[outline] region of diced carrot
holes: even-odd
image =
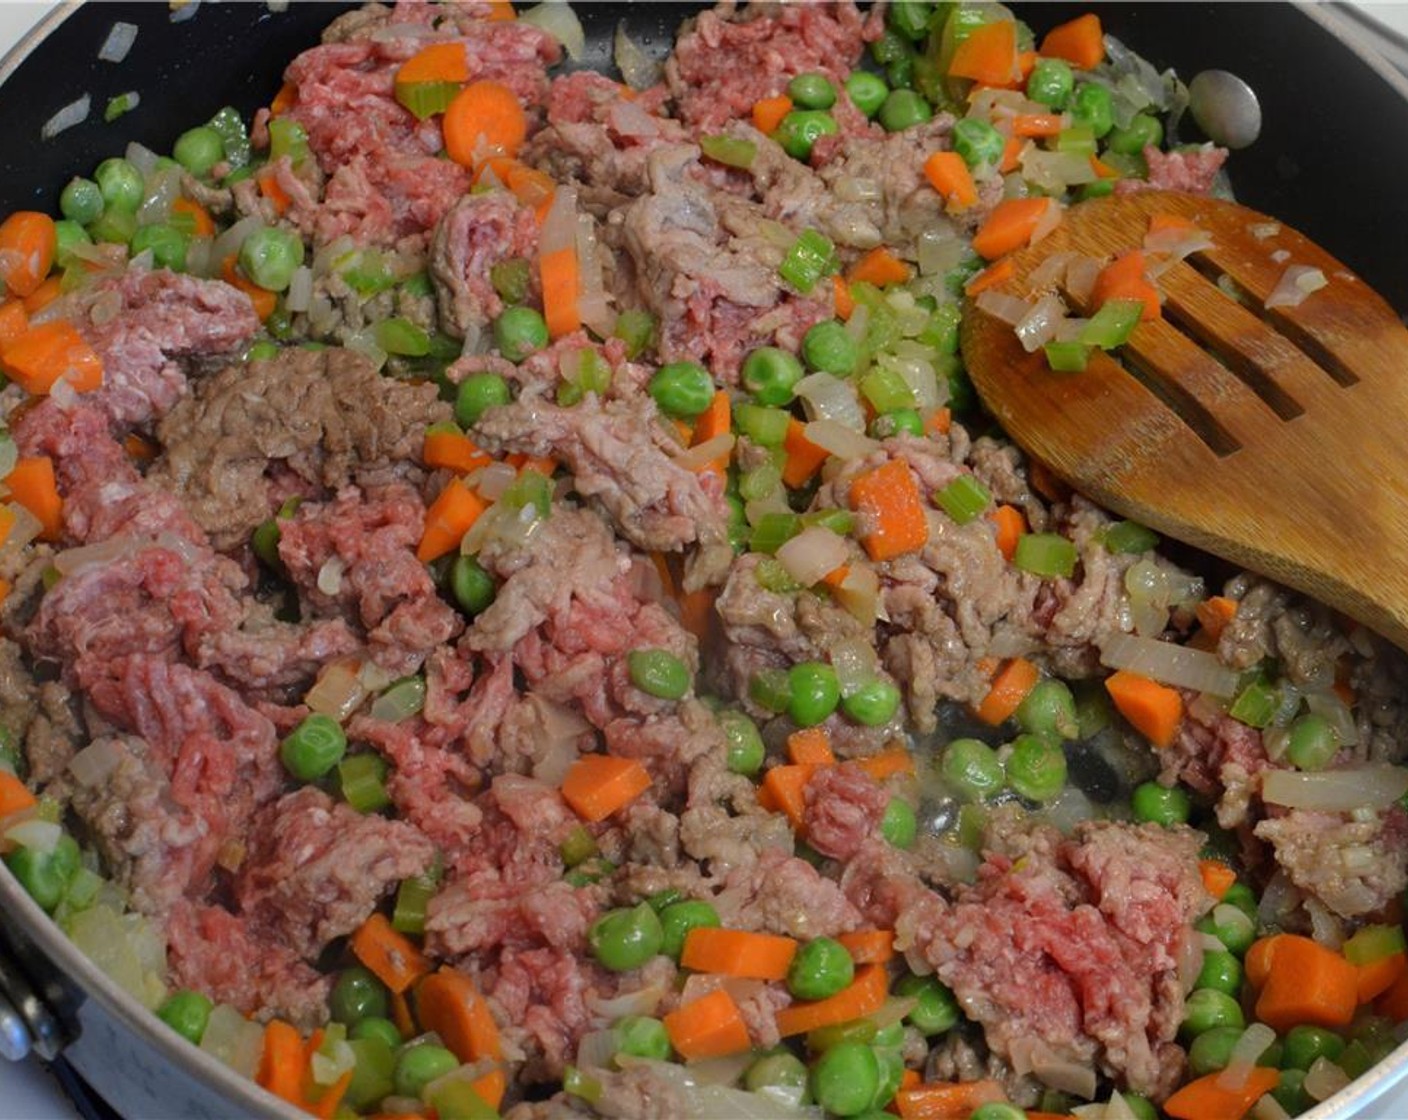
[[[913,269],[882,246],[869,251],[848,271],[848,280],[852,283],[869,283],[881,288],[894,284],[906,283],[913,276]]]
[[[32,316],[51,303],[62,294],[62,280],[60,276],[52,275],[44,280],[33,292],[23,298],[23,309]]]
[[[285,80],[269,105],[271,117],[277,117],[285,113],[297,103],[297,87]]]
[[[894,459],[853,479],[849,493],[850,504],[861,516],[861,540],[872,561],[887,560],[922,548],[929,538],[929,525],[919,488],[908,465],[900,459]]]
[[[1264,985],[1269,974],[1276,949],[1282,935],[1274,934],[1262,937],[1253,942],[1244,957],[1245,977],[1254,989],[1259,989]]]
[[[699,641],[702,646],[707,646],[714,632],[717,617],[714,608],[718,592],[716,588],[706,587],[684,592],[677,596],[676,601],[679,607],[681,625]]]
[[[1064,129],[1064,120],[1060,113],[1019,113],[1014,116],[1012,126],[1013,136],[1027,138],[1039,138],[1056,136]]]
[[[463,537],[487,508],[487,504],[457,477],[449,481],[427,510],[424,529],[416,554],[421,563],[427,563],[458,548]]]
[[[823,576],[820,582],[833,590],[841,587],[850,573],[850,564],[842,564]]]
[[[264,1028],[262,1052],[256,1078],[258,1084],[271,1093],[297,1106],[304,1104],[303,1082],[307,1061],[303,1040],[296,1028],[283,1020],[273,1019]]]
[[[1145,276],[1145,260],[1142,251],[1133,250],[1118,257],[1103,268],[1097,277],[1091,295],[1092,305],[1097,308],[1114,299],[1141,301],[1145,305],[1140,321],[1149,321],[1161,318],[1162,312],[1157,288]]]
[[[38,519],[43,528],[39,535],[41,539],[52,542],[60,539],[63,527],[62,516],[63,503],[57,487],[52,459],[46,456],[21,457],[3,482],[10,492],[11,499],[24,507]]]
[[[1025,139],[1016,135],[1008,137],[1005,141],[1002,155],[999,161],[998,169],[1001,174],[1008,174],[1018,169],[1022,156],[1030,143]]]
[[[835,995],[821,1000],[795,1003],[778,1012],[775,1019],[781,1037],[789,1037],[822,1027],[866,1017],[875,1013],[884,1003],[888,994],[888,975],[884,964],[866,964],[857,969],[853,983]]]
[[[487,19],[492,22],[511,21],[516,19],[516,13],[511,0],[488,0],[490,11]]]
[[[928,414],[924,419],[924,427],[927,434],[934,435],[941,435],[946,434],[950,431],[952,424],[952,412],[948,406],[940,406]]]
[[[36,797],[19,778],[7,771],[0,770],[0,819],[29,808],[37,804]]]
[[[778,935],[715,927],[700,926],[689,930],[684,941],[679,962],[683,967],[704,973],[765,980],[781,980],[785,978],[798,947],[796,939]]]
[[[806,438],[804,424],[794,417],[789,419],[783,445],[785,457],[782,473],[783,483],[790,488],[800,488],[819,470],[830,454]]]
[[[500,1033],[488,1004],[468,975],[446,966],[420,980],[414,992],[420,1030],[439,1033],[444,1046],[452,1051],[462,1063],[483,1059],[502,1062],[503,1052]]]
[[[528,123],[527,116],[517,96],[507,85],[491,80],[479,80],[471,83],[458,93],[445,111],[442,122],[446,153],[455,162],[465,167],[473,167],[483,160],[496,155],[515,156],[526,138]]]
[[[0,351],[23,335],[28,329],[28,317],[21,299],[12,299],[0,305]]]
[[[747,1050],[751,1044],[748,1030],[738,1006],[727,990],[720,988],[665,1015],[663,1021],[672,1046],[687,1061],[696,1061],[730,1055]]]
[[[340,1105],[353,1079],[354,1070],[347,1070],[313,1102],[303,1107],[319,1120],[332,1120],[338,1114]]]
[[[1016,657],[1006,661],[992,678],[989,690],[975,710],[978,719],[991,726],[997,726],[1013,716],[1017,709],[1041,677],[1035,664],[1024,658]]]
[[[791,98],[785,95],[761,99],[753,105],[751,113],[754,126],[765,135],[771,135],[777,128],[785,116],[792,111],[793,105]]]
[[[727,391],[720,389],[715,392],[708,407],[695,421],[691,439],[691,446],[697,446],[730,432],[732,423],[731,414],[731,401]],[[725,453],[706,464],[703,469],[712,470],[721,475],[725,474],[728,468],[729,454]]]
[[[448,427],[438,429],[433,427],[427,430],[424,440],[422,458],[426,466],[437,469],[447,469],[463,474],[487,465],[492,461],[492,457],[482,450],[464,433]]]
[[[1039,51],[1042,56],[1063,59],[1079,69],[1092,69],[1103,60],[1105,53],[1102,28],[1098,16],[1093,13],[1086,13],[1080,17],[1051,29],[1042,40]]]
[[[1358,970],[1341,954],[1305,937],[1286,933],[1277,941],[1265,982],[1256,1003],[1256,1016],[1281,1034],[1296,1025],[1309,1024],[1335,1029],[1348,1026],[1358,1005]]]
[[[1276,1088],[1280,1079],[1279,1070],[1262,1067],[1253,1067],[1239,1088],[1229,1088],[1222,1071],[1211,1073],[1185,1084],[1163,1103],[1163,1112],[1176,1120],[1241,1120],[1263,1095]]]
[[[201,238],[213,238],[216,233],[216,226],[213,218],[203,206],[193,200],[183,197],[179,197],[172,202],[172,213],[179,215],[188,215],[191,220],[193,237]]]
[[[1025,518],[1019,509],[1011,505],[1003,504],[987,514],[987,519],[993,522],[996,527],[996,545],[1003,556],[1009,561],[1013,558],[1018,541],[1026,528]]]
[[[973,297],[990,288],[998,286],[1013,276],[1015,272],[1015,263],[1009,258],[1003,258],[991,264],[968,280],[964,289],[966,295]]]
[[[1331,689],[1347,707],[1353,707],[1357,701],[1357,695],[1352,685],[1343,680],[1336,680],[1331,684]]]
[[[1227,624],[1235,618],[1238,608],[1238,601],[1222,596],[1214,595],[1196,605],[1195,612],[1202,629],[1215,641],[1220,638]]]
[[[923,170],[927,181],[953,211],[961,211],[975,205],[978,200],[978,193],[971,172],[963,158],[953,151],[939,151],[933,153],[926,159]]]
[[[992,210],[979,228],[972,241],[973,249],[987,260],[995,259],[1028,244],[1040,225],[1049,218],[1052,206],[1059,210],[1059,204],[1055,199],[1047,197],[1010,198],[1000,203]]]
[[[278,182],[277,175],[274,170],[264,170],[257,175],[256,180],[261,194],[270,201],[277,215],[284,215],[291,204],[292,199]]]
[[[1141,675],[1121,670],[1106,678],[1105,687],[1116,708],[1133,727],[1161,749],[1172,744],[1183,719],[1183,703],[1181,695],[1173,688],[1157,683]]]
[[[981,1105],[1006,1101],[1006,1096],[999,1083],[992,1079],[963,1082],[931,1082],[896,1093],[896,1103],[899,1115],[904,1120],[964,1120]]]
[[[413,1037],[418,1033],[411,1012],[409,1000],[405,993],[398,993],[390,992],[391,1016],[392,1021],[404,1037],[409,1038]]]
[[[0,281],[11,294],[23,297],[32,293],[47,276],[52,266],[57,243],[56,227],[53,219],[46,214],[35,211],[15,211],[0,223]]]
[[[914,758],[907,748],[900,746],[888,749],[867,758],[857,760],[854,764],[858,766],[877,782],[882,782],[896,773],[906,773],[913,774],[915,770]]]
[[[797,730],[789,735],[787,741],[788,756],[793,764],[826,765],[835,765],[836,760],[830,745],[828,732],[822,727],[811,727]]]
[[[898,1089],[903,1090],[915,1088],[923,1083],[923,1076],[918,1070],[907,1068],[902,1073]],[[897,1115],[897,1107],[892,1104],[888,1107],[891,1112]]]
[[[1155,234],[1167,231],[1176,231],[1183,233],[1197,230],[1198,226],[1190,219],[1182,215],[1168,212],[1156,212],[1150,216],[1148,234]]]
[[[1204,859],[1199,862],[1200,875],[1205,889],[1215,900],[1220,901],[1236,880],[1236,872],[1226,864],[1218,860]]]
[[[848,321],[853,313],[855,304],[849,284],[841,275],[835,273],[832,277],[835,310],[836,316],[843,321]]]
[[[848,952],[857,965],[871,964],[882,965],[895,957],[894,930],[861,930],[838,935],[837,940]]]
[[[550,479],[556,471],[557,463],[555,459],[549,456],[543,456],[539,457],[522,455],[515,464],[520,477],[526,473],[535,473]]]
[[[815,770],[814,766],[803,764],[776,765],[765,773],[758,792],[759,803],[768,810],[783,812],[790,820],[795,830],[801,831],[804,823],[805,807],[805,789]]]
[[[64,320],[55,319],[30,327],[17,339],[0,349],[0,369],[33,396],[47,394],[61,377],[77,393],[93,391],[102,385],[104,372],[101,359],[72,324]]]
[[[243,292],[250,298],[254,311],[261,322],[267,320],[277,307],[277,294],[255,284],[242,274],[236,267],[236,254],[229,254],[222,263],[221,279]]]
[[[1363,1004],[1371,1002],[1390,989],[1404,972],[1408,970],[1408,957],[1402,950],[1361,965],[1355,966],[1358,974],[1357,985],[1358,1003]]]
[[[505,185],[521,203],[541,211],[539,217],[541,222],[556,193],[556,182],[544,172],[516,161],[512,161],[503,180]]]
[[[462,83],[470,81],[470,74],[465,47],[463,41],[451,41],[431,44],[421,49],[404,62],[397,70],[394,81],[398,84],[410,84],[428,82]]]
[[[1398,1022],[1408,1021],[1408,970],[1404,970],[1375,1002],[1375,1011]]]
[[[585,820],[593,822],[602,820],[634,801],[651,786],[650,774],[638,760],[603,754],[588,754],[579,758],[568,771],[562,782],[561,791],[564,800]]]
[[[388,918],[376,911],[352,934],[350,948],[359,961],[393,992],[405,992],[419,979],[431,972],[431,962],[406,936],[393,928]]]
[[[501,1104],[507,1088],[507,1078],[506,1071],[501,1067],[496,1067],[471,1082],[471,1087],[493,1110],[498,1110]]]
[[[970,79],[981,85],[1005,88],[1015,85],[1020,78],[1015,22],[1009,19],[999,19],[974,28],[955,50],[948,72],[950,77]]]
[[[1121,178],[1121,173],[1115,168],[1101,160],[1093,154],[1088,157],[1092,169],[1100,179],[1117,179]]]
[[[579,262],[575,248],[571,246],[555,250],[541,257],[539,263],[543,297],[544,315],[551,338],[558,339],[579,329],[582,324],[579,297]]]

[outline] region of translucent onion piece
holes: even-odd
[[[263,1027],[245,1018],[238,1010],[220,1003],[211,1011],[206,1030],[199,1047],[248,1078],[254,1078],[263,1048]]]
[[[324,1053],[321,1048],[313,1053],[309,1063],[313,1081],[320,1086],[329,1086],[336,1082],[343,1074],[353,1069],[356,1064],[356,1055],[347,1040],[341,1039],[332,1044],[332,1054]]]
[[[1253,1106],[1248,1115],[1254,1120],[1291,1120],[1290,1114],[1270,1092],[1262,1095]]]
[[[313,293],[313,270],[305,264],[294,269],[286,296],[285,303],[288,310],[295,313],[305,312],[309,309]]]
[[[1062,251],[1050,255],[1032,271],[1030,278],[1033,289],[1038,290],[1061,282],[1069,265],[1077,256],[1073,251]]]
[[[851,696],[876,676],[878,663],[876,651],[870,643],[860,638],[852,638],[833,643],[828,649],[828,657],[838,679],[841,695],[845,697]],[[799,540],[800,536],[787,544],[784,549]],[[783,549],[779,549],[777,558],[781,559]]]
[[[1279,307],[1295,307],[1304,301],[1310,294],[1327,286],[1328,282],[1324,274],[1320,269],[1302,265],[1290,265],[1282,274],[1276,286],[1266,299],[1264,306],[1268,309]]]
[[[517,478],[517,470],[507,463],[495,462],[480,469],[467,479],[481,497],[490,502],[496,502]]]
[[[542,228],[539,251],[540,259],[560,250],[576,248],[577,220],[576,193],[571,187],[557,187]]]
[[[387,353],[375,340],[375,327],[370,325],[348,335],[344,344],[347,349],[360,353],[369,360],[375,369],[381,370],[385,364],[388,357]]]
[[[673,457],[674,464],[692,471],[701,469],[711,462],[727,455],[731,452],[736,442],[736,437],[732,432],[719,435],[686,450]]]
[[[1307,1072],[1303,1085],[1307,1094],[1317,1101],[1324,1101],[1349,1084],[1350,1079],[1343,1069],[1326,1058],[1322,1057],[1315,1060]]]
[[[1228,1064],[1218,1076],[1217,1083],[1220,1087],[1234,1092],[1242,1089],[1262,1053],[1276,1041],[1276,1033],[1269,1025],[1254,1021],[1246,1029],[1231,1051]]]
[[[654,1015],[667,991],[665,984],[657,983],[609,998],[604,998],[594,994],[588,995],[585,1001],[589,1010],[595,1015],[612,1022],[627,1015]],[[590,726],[581,720],[580,725],[581,730],[588,730]]]
[[[350,235],[343,235],[334,240],[315,253],[312,263],[312,269],[315,276],[321,276],[333,271],[338,271],[348,263],[346,258],[356,251],[356,246]]]
[[[804,586],[811,586],[845,563],[848,553],[846,540],[831,530],[821,526],[814,526],[806,529],[782,545],[777,551],[776,558],[787,570],[792,577]]]
[[[117,767],[126,753],[119,740],[112,738],[100,738],[76,753],[67,768],[79,785],[88,788],[94,787],[105,781]]]
[[[585,53],[586,43],[584,30],[576,14],[565,0],[548,0],[518,14],[518,19],[537,26],[555,38],[573,61],[581,59]]]
[[[1066,275],[1066,287],[1073,300],[1077,303],[1085,303],[1091,294],[1102,267],[1100,262],[1090,257],[1079,256],[1069,264]]]
[[[8,828],[4,834],[5,839],[41,854],[48,854],[53,852],[63,834],[63,827],[57,823],[33,817]]]
[[[590,1031],[584,1034],[579,1042],[576,1059],[577,1068],[584,1070],[598,1070],[611,1068],[617,1049],[616,1034],[614,1030],[609,1028]]]
[[[1237,691],[1238,675],[1220,662],[1213,653],[1128,634],[1116,634],[1106,640],[1101,651],[1101,662],[1108,667],[1134,672],[1165,684],[1223,697],[1230,697]]]
[[[814,373],[803,378],[795,384],[795,392],[802,401],[804,410],[809,420],[829,419],[860,432],[864,431],[866,418],[854,383],[848,380],[842,380],[829,373]]]
[[[887,617],[880,602],[878,574],[867,563],[851,563],[848,574],[839,586],[833,589],[833,595],[844,608],[864,625],[873,625],[876,621]]]
[[[62,576],[70,576],[87,568],[103,566],[115,560],[126,558],[136,553],[147,543],[140,538],[121,535],[101,541],[96,544],[67,549],[55,555],[53,562],[55,568]]]
[[[880,446],[877,441],[835,420],[829,419],[820,419],[807,423],[804,430],[805,438],[810,442],[843,460],[850,460],[868,455]]]
[[[1281,231],[1281,224],[1274,222],[1251,223],[1247,228],[1249,233],[1257,240],[1265,240],[1276,237]]]
[[[1029,146],[1023,152],[1019,162],[1024,180],[1047,191],[1063,192],[1071,186],[1092,182],[1098,177],[1088,157],[1069,152],[1051,151]]]
[[[661,77],[661,65],[650,58],[638,44],[627,33],[625,20],[618,22],[613,40],[613,58],[626,84],[635,90],[643,90],[655,84]]]
[[[41,138],[46,141],[52,139],[68,129],[81,123],[87,119],[91,110],[91,96],[87,93],[64,106],[52,115],[41,128]]]
[[[360,662],[355,659],[340,659],[325,666],[320,672],[317,680],[305,697],[305,703],[312,711],[321,713],[342,722],[367,698],[368,689],[360,677]]]
[[[980,293],[976,300],[976,305],[985,312],[992,315],[1002,322],[1014,327],[1026,317],[1032,306],[1029,302],[1003,292],[989,289]]]
[[[604,339],[611,336],[617,316],[610,306],[610,297],[604,285],[602,256],[595,220],[590,214],[582,213],[577,218],[576,244],[579,266],[579,308],[583,323]]]
[[[677,1090],[684,1105],[683,1120],[713,1120],[725,1116],[733,1120],[822,1120],[823,1113],[817,1108],[794,1106],[764,1094],[743,1091],[722,1086],[701,1084],[693,1067],[620,1054],[616,1061],[622,1068],[645,1067],[651,1070],[653,1075]]]
[[[917,246],[917,262],[922,276],[941,275],[958,266],[965,250],[964,242],[950,223],[945,221],[932,223],[919,234]]]
[[[1066,309],[1060,298],[1052,293],[1042,297],[1015,326],[1015,331],[1026,352],[1033,353],[1055,337],[1059,324],[1065,316]]]
[[[343,574],[345,570],[345,563],[340,556],[334,555],[327,560],[319,569],[316,580],[316,585],[319,591],[328,596],[335,596],[341,591]]]
[[[1052,198],[1047,200],[1047,204],[1043,213],[1035,225],[1029,242],[1034,245],[1043,239],[1060,225],[1064,217],[1064,209],[1059,202]]]
[[[1213,248],[1214,243],[1210,234],[1200,229],[1184,229],[1175,227],[1147,233],[1144,238],[1142,247],[1149,252],[1165,255],[1175,260],[1180,260],[1194,253]]]
[[[1308,773],[1286,770],[1276,770],[1265,773],[1262,780],[1263,801],[1288,807],[1329,812],[1348,812],[1357,808],[1384,809],[1391,805],[1408,790],[1408,770],[1385,764],[1371,764],[1366,766]]]
[[[162,223],[169,219],[173,202],[181,196],[181,172],[169,169],[153,173],[147,180],[144,199],[137,213],[137,221],[140,226]]]
[[[138,29],[136,25],[123,21],[115,21],[98,53],[98,59],[105,62],[120,63],[126,58],[136,40]]]

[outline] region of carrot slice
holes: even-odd
[[[1408,969],[1408,955],[1400,951],[1356,967],[1358,975],[1357,984],[1358,1002],[1362,1004],[1371,1002],[1390,989]]]
[[[785,116],[792,111],[793,105],[792,99],[784,94],[773,97],[761,99],[753,105],[751,113],[754,126],[765,135],[771,135],[777,128]]]
[[[410,1003],[405,993],[390,992],[391,1016],[392,1020],[404,1038],[414,1037],[418,1032],[411,1013]]]
[[[834,765],[836,760],[830,744],[828,731],[821,727],[812,727],[799,730],[790,734],[787,740],[788,756],[794,764],[826,765]]]
[[[28,329],[28,317],[22,300],[16,299],[0,304],[0,351],[23,335]]]
[[[914,758],[906,747],[894,747],[867,758],[857,760],[854,764],[858,766],[877,782],[882,782],[896,773],[906,773],[913,774],[915,770]]]
[[[848,282],[837,273],[832,278],[835,310],[836,316],[843,321],[848,321],[853,313],[855,304]]]
[[[463,536],[487,508],[487,504],[457,477],[448,483],[427,510],[424,531],[416,552],[417,559],[426,564],[458,548]]]
[[[1311,1024],[1336,1029],[1349,1025],[1358,1005],[1358,971],[1343,955],[1302,936],[1287,934],[1278,939],[1256,1006],[1256,1017],[1281,1033],[1296,1025]]]
[[[1097,15],[1093,13],[1086,13],[1080,17],[1051,29],[1041,43],[1039,53],[1046,57],[1063,59],[1079,69],[1092,69],[1103,60],[1105,53],[1101,23]]]
[[[913,274],[913,269],[882,246],[871,250],[852,267],[848,274],[848,280],[852,283],[869,283],[881,288],[894,284],[907,282]]]
[[[311,1104],[305,1105],[305,1109],[320,1120],[333,1120],[352,1081],[354,1074],[354,1070],[349,1070],[343,1074]]]
[[[1375,1006],[1376,1012],[1392,1019],[1396,1022],[1401,1022],[1408,1018],[1408,970],[1404,970],[1376,1001]]]
[[[1244,966],[1246,978],[1253,988],[1260,989],[1265,983],[1269,973],[1276,949],[1282,935],[1275,934],[1256,939],[1248,949],[1244,959]]]
[[[749,1049],[751,1042],[747,1028],[737,1004],[729,993],[721,988],[687,1004],[664,1016],[664,1024],[672,1046],[688,1062],[730,1055]]]
[[[46,456],[20,458],[4,481],[10,492],[11,499],[23,506],[38,519],[43,527],[39,535],[42,540],[55,541],[61,538],[63,525],[62,518],[63,502],[57,488],[52,459]]]
[[[830,453],[806,439],[804,424],[795,418],[789,418],[783,445],[785,455],[782,476],[785,485],[793,489],[803,486],[821,467]]]
[[[803,828],[805,812],[805,789],[815,770],[813,765],[803,764],[777,765],[766,772],[758,791],[759,804],[771,811],[779,811],[787,815],[794,828],[799,831]]]
[[[993,677],[988,692],[974,711],[977,718],[991,726],[996,726],[1011,718],[1027,695],[1039,680],[1040,674],[1035,664],[1025,658],[1017,657],[1005,662]]]
[[[1100,179],[1117,179],[1121,178],[1121,173],[1115,168],[1101,160],[1093,154],[1088,157],[1092,169]]]
[[[849,986],[835,995],[822,1000],[795,1003],[777,1012],[776,1021],[780,1036],[789,1037],[822,1027],[863,1018],[872,1014],[884,1004],[888,994],[888,975],[884,964],[866,964],[857,969],[855,978]]]
[[[1006,1096],[999,1083],[992,1079],[966,1082],[938,1082],[925,1084],[897,1092],[895,1102],[898,1113],[902,1120],[965,1120],[971,1113],[984,1104],[1006,1101]]]
[[[193,200],[181,196],[172,202],[171,210],[174,214],[190,216],[193,236],[200,238],[210,238],[215,236],[216,228],[213,218],[205,208]]]
[[[429,468],[446,469],[463,474],[487,465],[492,462],[492,457],[483,451],[465,433],[449,428],[431,428],[426,431],[422,454],[423,461]]]
[[[1096,278],[1091,298],[1096,309],[1112,299],[1138,300],[1144,304],[1141,321],[1160,320],[1162,313],[1158,290],[1145,276],[1145,260],[1142,252],[1135,250],[1122,255],[1103,268]]]
[[[483,1058],[498,1062],[504,1058],[500,1033],[487,1002],[469,977],[461,972],[445,966],[421,980],[414,992],[420,1029],[438,1033],[443,1043],[462,1062],[472,1062]]]
[[[269,169],[261,172],[255,177],[261,194],[270,201],[276,214],[281,216],[286,213],[292,202],[291,198],[279,183],[276,172]]]
[[[1017,136],[1010,136],[1005,141],[1002,155],[1000,159],[998,169],[1001,174],[1007,174],[1014,171],[1019,167],[1023,153],[1029,145],[1029,141]]]
[[[526,113],[513,91],[501,83],[482,79],[466,86],[451,102],[444,115],[442,123],[446,152],[453,161],[465,167],[473,167],[493,155],[516,155],[526,138],[528,123]]]
[[[1212,596],[1196,605],[1195,612],[1203,630],[1215,641],[1219,639],[1227,624],[1235,618],[1238,608],[1238,602],[1223,596]]]
[[[269,105],[271,117],[277,117],[285,113],[297,103],[297,87],[292,83],[285,81]]]
[[[52,266],[57,243],[56,227],[53,219],[46,214],[34,211],[16,211],[0,223],[0,281],[10,293],[22,297],[31,294],[47,276]]]
[[[995,262],[971,278],[965,285],[965,294],[971,297],[1003,283],[1015,274],[1015,264],[1010,258],[1004,258]]]
[[[1012,124],[1013,135],[1017,137],[1030,138],[1052,137],[1057,135],[1065,128],[1062,114],[1048,113],[1019,113],[1014,116]]]
[[[1014,85],[1020,78],[1015,22],[1009,19],[993,21],[974,28],[955,50],[948,72],[950,77],[971,79],[980,85],[1006,87]]]
[[[29,315],[34,315],[59,297],[62,293],[62,281],[60,276],[51,276],[46,279],[28,295],[23,298],[23,308]]]
[[[1121,670],[1111,675],[1105,682],[1105,687],[1115,706],[1130,724],[1158,748],[1166,748],[1174,741],[1183,717],[1183,703],[1181,695],[1174,689],[1160,684],[1140,675]]]
[[[585,820],[595,822],[602,820],[629,804],[652,786],[649,773],[638,760],[603,754],[587,754],[578,759],[568,771],[561,785],[562,798]]]
[[[501,1104],[507,1088],[507,1078],[506,1073],[502,1067],[497,1067],[471,1082],[471,1087],[493,1110],[498,1110]]]
[[[797,940],[785,936],[714,927],[694,927],[685,937],[680,962],[683,967],[699,972],[764,980],[784,980],[798,947]]]
[[[982,223],[972,241],[973,249],[987,260],[995,259],[1028,244],[1043,221],[1048,219],[1050,208],[1060,206],[1055,199],[1047,197],[1011,198],[998,204]]]
[[[861,930],[839,935],[836,939],[848,952],[856,964],[885,964],[895,956],[893,930]]]
[[[258,1084],[269,1092],[297,1106],[304,1104],[303,1080],[308,1061],[302,1037],[290,1023],[275,1019],[267,1024],[264,1031],[262,1052],[256,1078]]]
[[[708,407],[696,420],[691,436],[690,445],[697,446],[730,432],[732,423],[731,414],[731,401],[728,392],[721,389],[716,391]],[[725,453],[706,464],[701,469],[711,470],[720,475],[724,475],[728,470],[729,453]]]
[[[1232,868],[1218,860],[1204,859],[1199,862],[1199,869],[1204,887],[1215,900],[1220,901],[1236,880],[1236,873]]]
[[[714,634],[717,616],[714,609],[719,589],[706,587],[682,593],[676,599],[679,608],[681,625],[701,643],[701,647],[707,647]]]
[[[987,519],[993,522],[996,527],[996,545],[1004,557],[1009,561],[1013,558],[1018,540],[1025,531],[1026,526],[1024,517],[1020,510],[1013,506],[1004,504],[987,514]]]
[[[7,771],[0,771],[0,819],[29,808],[37,804],[37,798],[20,779]]]
[[[541,256],[539,264],[543,295],[544,315],[551,338],[556,339],[580,329],[582,324],[579,300],[579,264],[575,247],[566,247]]]
[[[382,981],[390,991],[405,993],[419,978],[431,972],[431,962],[402,934],[393,928],[388,918],[380,913],[373,913],[353,934],[350,940],[350,948],[359,961]]]
[[[47,394],[61,377],[76,392],[90,392],[103,384],[103,365],[101,359],[72,324],[63,320],[52,320],[32,327],[0,350],[0,366],[8,376],[33,396]]]
[[[958,153],[951,151],[933,152],[926,160],[923,168],[926,179],[936,192],[941,195],[951,209],[961,211],[976,204],[979,196],[971,172],[966,163]]]
[[[1278,1070],[1255,1066],[1239,1088],[1229,1088],[1221,1071],[1209,1074],[1186,1084],[1165,1101],[1162,1111],[1176,1120],[1241,1120],[1262,1096],[1278,1086],[1280,1077]]]
[[[516,13],[511,0],[488,0],[490,12],[487,18],[491,22],[512,21],[516,19]]]
[[[902,460],[894,459],[854,479],[849,494],[851,506],[862,516],[861,541],[872,560],[887,560],[922,548],[929,538],[929,525],[919,488],[910,469]]]
[[[395,81],[398,85],[428,82],[464,83],[469,81],[470,75],[465,47],[462,41],[433,43],[423,48],[404,62],[396,72]]]
[[[229,254],[222,263],[221,279],[243,292],[249,297],[254,310],[261,322],[267,320],[277,307],[277,296],[274,292],[256,285],[242,274],[236,267],[236,254]]]

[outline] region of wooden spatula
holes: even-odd
[[[1321,599],[1408,649],[1408,330],[1384,300],[1323,248],[1274,219],[1235,204],[1193,195],[1150,191],[1079,203],[1052,234],[1014,257],[1014,274],[996,289],[1027,300],[1041,294],[1032,273],[1056,253],[1104,259],[1141,247],[1154,214],[1182,215],[1212,236],[1213,246],[1173,266],[1156,281],[1164,296],[1163,319],[1139,323],[1128,343],[1110,355],[1095,350],[1084,372],[1051,372],[1041,350],[1027,354],[1011,325],[975,307],[966,318],[962,341],[967,370],[986,405],[1017,444],[1080,492],[1131,519]],[[1263,308],[1291,264],[1319,268],[1329,283],[1293,307]],[[1384,229],[1384,252],[1399,252],[1403,231]],[[1086,311],[1069,297],[1075,315]]]

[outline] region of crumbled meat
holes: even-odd
[[[1377,913],[1408,885],[1408,815],[1397,805],[1381,814],[1353,816],[1294,809],[1257,823],[1254,835],[1275,847],[1276,862],[1299,889],[1316,898],[1340,917],[1354,919]]]
[[[536,260],[539,230],[534,211],[504,191],[467,196],[458,202],[435,228],[430,270],[438,291],[441,322],[447,332],[460,338],[483,329],[503,311],[503,302],[491,281],[490,270],[495,264],[516,258],[528,264]],[[536,287],[537,268],[530,269],[531,284]],[[536,303],[534,298],[522,302]]]

